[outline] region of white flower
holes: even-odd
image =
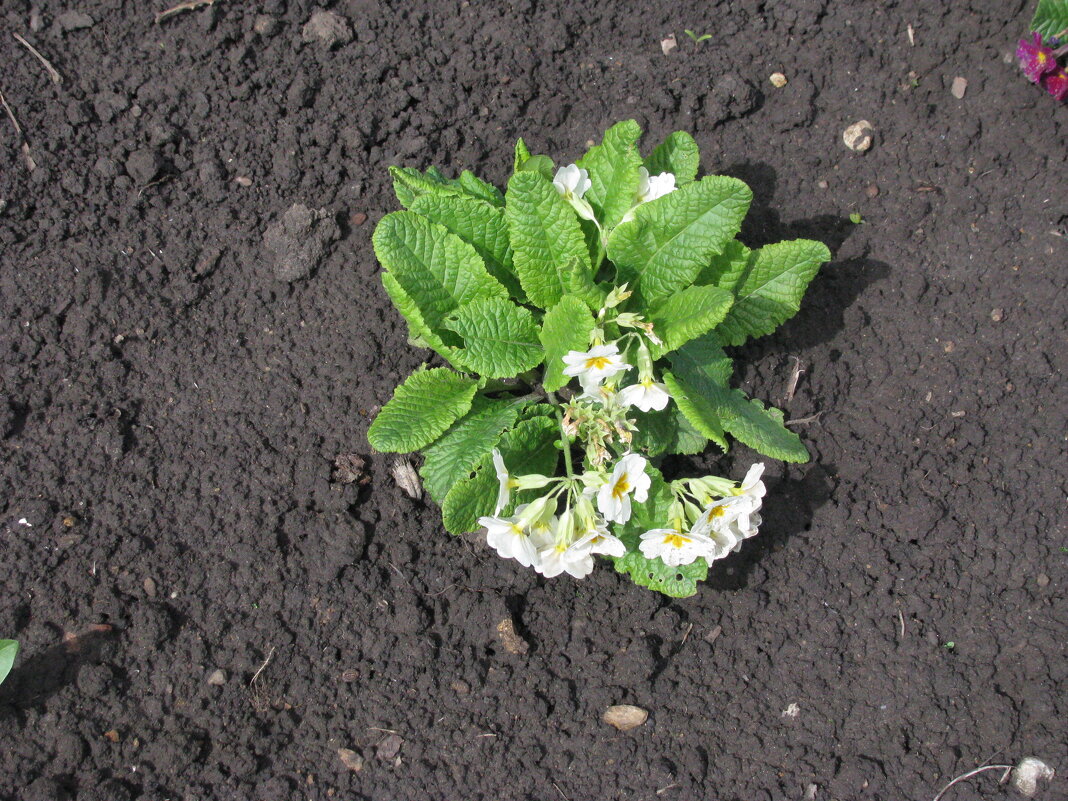
[[[559,169],[553,181],[554,186],[562,197],[570,204],[582,218],[596,222],[596,218],[591,204],[582,197],[592,185],[586,170],[579,168],[573,163]]]
[[[492,458],[499,484],[498,496],[495,511],[495,515],[499,514],[508,504],[510,496],[510,490],[516,486],[516,481],[512,478],[505,465],[499,450],[495,448],[492,452]]]
[[[643,555],[649,559],[661,558],[666,565],[674,567],[691,563],[700,557],[714,558],[709,555],[717,550],[716,543],[707,537],[694,532],[684,533],[675,528],[662,528],[648,531],[642,534],[639,547]]]
[[[651,479],[644,471],[648,460],[637,454],[631,453],[624,456],[616,465],[607,483],[597,491],[597,508],[608,522],[626,523],[631,517],[631,502],[630,493],[634,493],[634,500],[641,503],[647,500]]]
[[[732,494],[712,503],[700,516],[694,526],[694,531],[710,538],[716,543],[718,549],[708,558],[717,560],[730,552],[739,550],[743,540],[757,534],[762,520],[758,512],[762,505],[762,499],[767,490],[760,479],[765,465],[759,463],[753,465],[739,486],[733,489]]]
[[[675,176],[668,172],[663,172],[655,176],[650,176],[645,167],[639,168],[640,180],[638,194],[638,203],[649,202],[675,191]]]
[[[559,168],[553,181],[554,185],[559,193],[566,198],[575,197],[581,199],[585,193],[592,185],[587,170],[579,168],[574,164],[570,164],[565,167]]]
[[[619,393],[619,399],[622,404],[628,406],[636,406],[640,411],[647,412],[653,410],[660,411],[666,407],[670,399],[670,395],[665,384],[653,381],[652,377],[647,377],[636,384],[623,388]]]
[[[555,522],[551,529],[547,527],[539,530],[534,539],[538,549],[538,562],[535,566],[536,570],[547,578],[552,578],[566,572],[575,578],[585,578],[593,569],[594,565],[590,543],[585,540],[572,541],[574,536],[574,519],[572,511],[568,508]]]
[[[605,379],[631,368],[633,366],[624,362],[615,343],[595,346],[586,352],[570,351],[562,357],[567,367],[563,370],[563,374],[569,376],[578,376],[587,390],[586,382],[591,380],[599,383]]]
[[[576,546],[584,544],[589,547],[592,554],[603,554],[620,558],[626,554],[626,547],[622,541],[610,533],[603,521],[595,521],[587,532],[576,542]]]
[[[485,527],[487,532],[487,543],[496,550],[501,557],[515,559],[525,567],[538,566],[538,552],[527,531],[520,523],[518,518],[503,518],[486,516],[479,519],[479,525]]]

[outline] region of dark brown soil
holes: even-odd
[[[1068,115],[1006,61],[1031,11],[1022,0],[946,3],[719,0],[445,2],[350,0],[332,6],[352,30],[331,48],[301,36],[316,7],[308,0],[224,1],[153,24],[166,2],[4,0],[0,14],[0,89],[27,136],[32,173],[6,118],[0,116],[0,635],[18,638],[24,651],[0,694],[0,798],[21,801],[159,799],[724,799],[929,799],[951,778],[982,763],[1038,755],[1061,773],[1039,798],[1068,797],[1066,346]],[[566,163],[615,120],[637,118],[652,144],[676,128],[695,134],[707,169],[747,179],[758,197],[744,236],[751,244],[798,235],[824,239],[835,252],[795,321],[740,354],[752,365],[740,376],[753,396],[781,403],[794,355],[806,368],[787,418],[821,417],[800,427],[815,459],[801,468],[771,464],[766,524],[692,599],[674,602],[634,586],[605,565],[586,581],[545,580],[442,530],[437,509],[406,497],[364,439],[370,416],[421,359],[380,285],[369,234],[395,204],[385,168],[392,163],[472,170],[502,184],[517,136]],[[623,734],[600,721],[605,707],[620,702],[649,709],[645,725]],[[946,800],[1009,798],[992,771],[951,790]],[[842,129],[862,118],[875,126],[875,146],[862,156],[843,147]],[[276,223],[295,204],[306,205],[303,249]],[[65,77],[58,87],[11,32],[26,36]],[[713,465],[738,477],[754,457],[741,448]],[[505,649],[496,626],[508,616],[528,648]],[[371,483],[355,478],[342,453],[365,456]],[[969,80],[963,100],[949,92],[954,76]],[[672,32],[679,47],[665,57],[659,41]]]

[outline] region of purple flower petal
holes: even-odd
[[[1041,36],[1038,32],[1034,32],[1030,40],[1020,39],[1016,52],[1016,57],[1029,80],[1033,83],[1038,83],[1041,77],[1058,69],[1058,64],[1051,49],[1043,45]]]
[[[1068,98],[1068,70],[1060,68],[1044,77],[1043,85],[1050,94],[1058,101],[1062,101]]]

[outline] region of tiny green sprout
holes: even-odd
[[[1068,553],[1068,546],[1061,546],[1061,551],[1065,553]]]
[[[856,225],[859,225],[864,223],[862,216],[859,212],[854,212],[849,215],[850,222]]]
[[[686,35],[690,37],[695,43],[699,43],[708,39],[712,38],[711,34],[704,34],[699,36],[693,31],[689,29],[685,29]]]
[[[13,665],[19,649],[18,643],[13,640],[0,640],[0,685],[6,679]]]
[[[955,647],[955,642],[953,641],[947,641],[944,645],[943,647],[948,650],[953,650]]]

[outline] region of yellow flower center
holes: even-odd
[[[624,495],[629,491],[630,487],[627,475],[623,474],[617,481],[612,490],[612,494],[615,499],[621,501]]]
[[[609,366],[610,362],[610,358],[603,356],[598,356],[594,357],[587,358],[585,365],[587,369],[603,369]]]
[[[720,506],[714,508],[709,512],[710,518],[717,518],[722,516],[726,513],[724,507]]]
[[[517,536],[524,536],[525,533],[522,527],[521,527],[514,522],[510,524],[510,528],[513,534]]]
[[[664,543],[678,549],[691,542],[690,538],[686,537],[678,532],[668,533],[664,538]]]
[[[1040,65],[1044,65],[1047,59],[1045,52],[1039,51],[1037,55],[1037,60]]]

